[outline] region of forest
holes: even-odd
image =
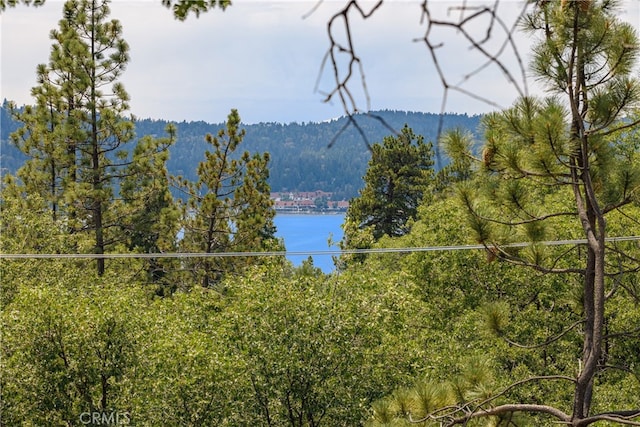
[[[241,124],[246,133],[243,145],[249,152],[269,152],[271,157],[269,183],[273,192],[321,190],[334,193],[336,200],[348,200],[357,195],[363,184],[362,179],[366,170],[370,153],[361,135],[355,127],[350,127],[341,132],[347,121],[346,116],[331,121],[319,123],[273,123]],[[396,111],[373,111],[368,114],[358,114],[356,119],[368,141],[372,143],[379,142],[390,133],[397,132],[406,124],[430,141],[435,141],[440,128],[460,127],[477,133],[481,116],[469,116],[462,114],[443,114]],[[204,138],[207,133],[215,134],[224,127],[224,123],[186,122],[171,122],[176,128],[176,141],[169,149],[167,168],[170,173],[192,179],[196,177],[196,166],[202,159],[207,148]],[[14,173],[27,158],[10,140],[10,134],[20,127],[20,123],[15,121],[8,112],[8,103],[6,99],[0,111],[0,159],[2,167],[6,172]],[[161,136],[170,122],[166,120],[135,119],[135,135]],[[447,157],[443,153],[439,162],[443,165],[447,163]]]
[[[188,125],[128,119],[128,94],[118,80],[128,61],[128,46],[105,0],[70,0],[64,3],[59,28],[52,29],[49,61],[38,66],[32,105],[17,106],[8,101],[2,114],[11,114],[9,141],[20,154],[18,166],[3,171],[0,204],[0,371],[0,426],[78,426],[89,425],[188,426],[588,426],[640,425],[640,82],[636,72],[640,49],[637,30],[617,18],[612,1],[531,2],[522,17],[522,30],[532,34],[530,71],[549,87],[547,96],[523,96],[511,106],[482,116],[473,130],[466,117],[435,136],[398,112],[379,113],[402,117],[385,135],[346,141],[338,137],[330,150],[356,150],[366,157],[359,188],[347,211],[335,271],[326,275],[309,260],[297,268],[286,260],[284,243],[275,237],[271,176],[276,164],[269,135],[278,134],[286,149],[311,139],[323,147],[340,134],[341,124],[331,122],[324,129],[311,124],[242,126],[241,113],[233,108],[222,125]],[[169,168],[181,127],[194,129],[181,143],[200,147],[183,153],[190,171]],[[197,13],[229,4],[213,2],[173,3],[179,20],[195,6]]]

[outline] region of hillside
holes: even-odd
[[[310,191],[321,190],[334,193],[334,198],[348,199],[356,195],[362,184],[361,178],[365,173],[370,155],[363,137],[353,125],[341,132],[347,121],[345,117],[332,120],[320,123],[262,123],[245,125],[246,135],[243,143],[244,149],[254,153],[268,151],[271,155],[270,184],[273,191]],[[196,165],[204,158],[204,151],[208,148],[203,137],[208,133],[216,134],[225,124],[198,122],[174,122],[178,130],[177,143],[172,147],[168,167],[171,173],[195,180]],[[395,129],[400,129],[405,123],[414,129],[415,133],[423,135],[427,141],[435,141],[441,117],[437,114],[396,111],[379,111],[374,113]],[[24,160],[24,156],[8,142],[9,134],[20,126],[12,120],[3,107],[0,118],[0,165],[4,171],[14,172]],[[378,142],[392,132],[378,120],[366,115],[360,115],[355,118],[370,145]],[[447,114],[442,117],[443,128],[461,127],[473,131],[477,129],[481,117],[455,114]],[[162,136],[168,120],[139,119],[136,123],[137,136],[150,135]]]

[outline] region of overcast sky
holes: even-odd
[[[178,23],[158,0],[148,1],[115,0],[111,5],[112,17],[121,21],[130,50],[131,61],[121,79],[131,97],[131,112],[141,118],[223,122],[231,108],[238,108],[244,123],[321,121],[343,115],[340,103],[324,104],[322,92],[331,89],[331,70],[325,70],[318,91],[314,91],[328,43],[326,22],[346,1],[326,0],[306,19],[301,18],[312,10],[316,1],[290,1],[237,0],[224,12],[217,10]],[[354,14],[355,43],[362,60],[372,109],[389,109],[439,113],[441,109],[443,90],[425,45],[412,40],[423,37],[425,29],[420,23],[419,1],[387,1],[371,20],[358,24],[359,20]],[[31,103],[30,90],[35,84],[35,65],[48,62],[51,41],[47,36],[61,18],[62,0],[48,0],[43,8],[20,6],[0,14],[1,42],[1,76],[0,97],[15,101],[19,104]],[[505,107],[513,101],[517,93],[498,69],[490,67],[466,82],[464,87]],[[479,64],[473,54],[454,32],[440,36],[446,44],[442,51],[441,64],[456,83]],[[447,100],[445,112],[477,114],[489,111],[492,107],[467,96],[452,93]],[[624,18],[640,28],[639,0],[627,0]],[[502,56],[513,74],[518,75],[514,54],[508,51]],[[519,11],[520,1],[503,1],[505,12]],[[435,3],[444,12],[454,1],[440,1]],[[361,109],[367,109],[366,99],[360,95],[358,104]]]

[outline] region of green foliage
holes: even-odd
[[[497,395],[520,380],[542,374],[574,377],[578,368],[577,351],[582,346],[580,325],[583,314],[582,289],[579,278],[568,273],[561,275],[535,274],[519,266],[502,261],[487,250],[462,250],[369,255],[361,269],[382,275],[402,270],[417,285],[425,305],[420,327],[430,332],[425,344],[425,376],[403,385],[372,406],[371,425],[402,425],[409,415],[398,408],[408,408],[412,420],[422,419],[429,413],[437,417],[468,404],[473,408],[486,398]],[[399,238],[384,238],[370,247],[415,247],[461,245],[466,243],[467,212],[459,207],[459,199],[452,195],[422,205],[409,233]],[[625,369],[601,377],[594,404],[602,411],[615,400],[620,408],[633,406],[634,391],[640,384],[631,367],[636,365],[634,350],[626,349],[617,361],[607,360],[611,364]],[[543,402],[565,409],[573,397],[569,381],[558,379],[521,384],[502,397],[491,400],[491,407],[511,400]],[[636,287],[639,275],[635,272],[617,276],[630,288],[611,300],[607,323],[617,317],[620,309],[632,316],[638,315]],[[609,216],[610,233],[637,234],[637,210],[627,206],[622,213]],[[449,402],[432,408],[430,413],[420,409],[409,396],[419,392],[429,397],[431,388],[449,390]],[[584,256],[584,250],[567,251],[566,247],[544,249],[553,259],[564,253],[564,259],[554,261],[560,266],[576,266]],[[507,423],[507,418],[522,425],[540,425],[551,421],[543,417],[511,414],[489,419],[486,423]],[[577,226],[561,216],[550,230],[560,238],[574,238],[580,235]],[[625,264],[623,252],[635,259],[638,249],[636,242],[619,247],[619,255],[611,255],[610,262],[629,269],[634,267]],[[566,194],[559,192],[547,195],[545,207],[566,205]],[[624,334],[617,337],[632,346],[636,339]],[[620,333],[629,327],[615,322]],[[398,397],[405,396],[405,403],[397,402]],[[476,420],[477,425],[485,425],[484,421]]]
[[[70,235],[66,229],[65,224],[54,220],[48,214],[49,210],[46,202],[38,195],[23,193],[23,187],[16,185],[15,180],[11,175],[5,177],[0,204],[0,252],[8,254],[16,253],[20,254],[39,253],[71,253],[77,250],[87,250],[91,248],[91,241],[84,236],[76,234]],[[44,284],[55,283],[60,272],[65,271],[63,262],[52,260],[46,260],[36,261],[28,259],[24,260],[0,260],[0,277],[2,281],[0,288],[0,308],[6,307],[13,299],[18,291],[18,284],[24,281]],[[86,260],[70,261],[75,266],[88,267]]]
[[[509,321],[509,308],[506,304],[499,302],[494,303],[490,303],[483,307],[482,310],[486,320],[487,328],[498,336],[502,334]]]
[[[640,309],[640,248],[636,241],[610,241],[598,248],[597,238],[640,234],[638,116],[632,112],[618,122],[616,115],[636,96],[637,84],[626,75],[637,52],[634,32],[611,17],[608,2],[540,2],[527,23],[553,26],[546,41],[534,47],[534,69],[561,92],[574,84],[562,62],[571,55],[572,41],[597,67],[586,67],[576,74],[594,84],[582,88],[591,101],[582,111],[555,99],[523,99],[511,108],[484,118],[486,143],[481,158],[475,154],[471,137],[458,129],[444,138],[453,163],[433,182],[430,148],[406,126],[399,137],[390,137],[374,147],[368,186],[356,208],[384,208],[401,218],[382,222],[399,226],[393,229],[376,228],[351,211],[344,226],[351,247],[366,248],[447,246],[481,242],[486,248],[374,254],[341,266],[339,274],[325,275],[309,260],[297,269],[268,257],[254,264],[246,259],[110,260],[108,269],[93,271],[85,259],[0,259],[0,295],[2,423],[9,425],[77,425],[82,412],[114,409],[130,413],[136,425],[353,425],[390,426],[455,424],[498,426],[594,423],[603,412],[615,420],[617,408],[635,408],[640,390]],[[277,248],[269,199],[269,156],[236,152],[245,135],[237,112],[232,110],[225,128],[205,141],[212,149],[198,167],[198,179],[177,181],[188,196],[181,213],[172,200],[167,181],[168,148],[177,137],[170,126],[167,138],[142,137],[130,154],[115,147],[129,138],[132,127],[117,116],[127,101],[121,86],[112,88],[122,102],[95,110],[72,97],[91,93],[87,78],[54,81],[53,65],[67,77],[77,75],[70,48],[81,60],[86,51],[70,23],[84,22],[75,2],[69,2],[49,65],[40,67],[35,105],[15,112],[27,126],[14,139],[30,158],[16,177],[5,175],[0,206],[0,253],[85,253],[96,249],[96,237],[77,228],[95,212],[104,212],[105,246],[121,251],[257,251]],[[388,182],[403,177],[399,187],[410,200],[400,210],[391,197],[379,204],[374,193],[388,194]],[[87,129],[116,128],[114,150],[100,145]],[[127,55],[121,42],[103,66],[115,66]],[[545,240],[591,238],[587,244],[548,246]],[[170,273],[183,267],[191,269],[204,287]],[[545,414],[529,414],[526,403],[549,409]],[[113,22],[104,32],[117,36],[120,28]],[[174,237],[181,225],[185,235],[179,246]],[[104,210],[95,210],[95,200],[105,201]],[[423,197],[434,187],[440,197]],[[507,245],[514,242],[532,242],[525,247]],[[198,3],[201,12],[215,3]],[[84,212],[74,202],[94,207]],[[93,11],[105,18],[105,8]]]
[[[187,19],[190,13],[193,13],[197,18],[202,13],[206,12],[212,9],[219,8],[224,10],[231,5],[231,0],[162,0],[162,4],[168,8],[172,9],[175,18],[181,21],[183,21]]]
[[[452,133],[444,142],[453,159],[474,159],[479,163],[473,176],[457,185],[461,212],[438,217],[464,220],[471,234],[466,242],[482,242],[488,255],[484,264],[474,255],[413,255],[424,263],[414,273],[425,280],[427,298],[444,293],[450,298],[466,298],[462,304],[439,299],[449,318],[474,315],[466,311],[475,306],[481,313],[477,337],[466,342],[481,347],[480,337],[499,342],[497,349],[469,356],[462,369],[449,377],[457,396],[446,412],[433,411],[427,421],[449,425],[473,423],[515,424],[514,412],[525,426],[551,422],[546,416],[574,425],[587,425],[600,421],[627,421],[617,410],[638,404],[625,389],[611,399],[612,386],[637,382],[635,356],[626,351],[615,362],[611,359],[611,339],[622,337],[637,339],[639,330],[615,322],[620,308],[638,304],[634,284],[622,293],[618,283],[636,283],[639,274],[637,245],[608,244],[604,239],[616,235],[636,235],[638,213],[633,203],[640,185],[636,178],[637,143],[631,135],[638,122],[632,108],[640,101],[639,82],[630,75],[631,66],[638,56],[637,34],[613,15],[613,2],[544,2],[533,4],[524,25],[535,35],[532,71],[559,97],[519,99],[512,107],[483,117],[486,143],[481,158],[474,157],[469,140]],[[546,240],[587,238],[585,245],[547,245]],[[415,242],[429,219],[436,217],[426,216],[414,223]],[[451,337],[465,323],[454,322]],[[619,328],[616,333],[608,329],[614,323]],[[511,243],[530,242],[525,248]],[[636,315],[637,307],[629,310]]]
[[[174,143],[176,131],[172,125],[167,127],[168,138],[154,138],[146,136],[139,140],[133,152],[131,162],[127,167],[120,186],[121,203],[117,208],[122,214],[118,224],[122,234],[126,239],[128,249],[135,252],[150,253],[175,252],[177,248],[176,237],[178,233],[180,212],[169,189],[169,175],[166,165],[169,155],[168,147]],[[151,258],[148,262],[147,270],[149,282],[162,285],[158,290],[161,294],[175,289],[175,284],[167,280],[169,272],[179,267],[174,260]]]
[[[274,210],[267,181],[269,174],[269,153],[251,155],[246,150],[238,160],[232,156],[244,137],[245,131],[240,129],[240,116],[236,110],[232,110],[228,117],[226,129],[220,130],[217,136],[207,135],[206,140],[214,149],[205,153],[205,160],[198,164],[198,181],[194,182],[178,177],[175,181],[178,188],[189,197],[183,205],[183,215],[182,226],[184,230],[184,236],[180,243],[180,249],[186,252],[201,252],[206,253],[242,251],[257,251],[277,248],[278,243],[274,236],[275,228],[273,224]],[[247,259],[237,258],[233,260],[209,257],[190,260],[187,266],[204,287],[209,287],[220,281],[224,274],[240,270],[248,263]]]
[[[1,351],[3,402],[3,420],[10,425],[24,423],[34,425],[77,424],[81,412],[109,410],[127,411],[136,425],[242,425],[246,424],[307,425],[314,419],[317,425],[354,425],[366,419],[369,405],[385,390],[406,381],[423,358],[421,331],[411,326],[412,320],[420,318],[421,303],[413,296],[412,285],[398,276],[372,277],[364,272],[330,276],[294,272],[276,265],[251,269],[244,276],[225,279],[226,296],[202,287],[156,299],[142,276],[129,273],[142,270],[142,261],[123,261],[110,267],[103,276],[69,260],[48,260],[26,263],[2,260],[2,274],[14,291],[0,313],[3,333]],[[51,219],[36,216],[33,220],[48,223]],[[36,280],[38,272],[45,280]]]
[[[303,277],[310,276],[317,277],[323,275],[322,269],[314,266],[313,257],[309,256],[306,260],[303,260],[300,266],[295,268],[295,274]]]
[[[110,11],[106,2],[70,0],[64,4],[63,15],[58,28],[51,32],[52,45],[49,63],[39,65],[37,71],[38,84],[32,91],[36,104],[15,112],[15,118],[25,124],[22,128],[12,134],[12,139],[21,151],[29,158],[17,173],[29,194],[39,194],[47,202],[53,219],[63,219],[71,232],[93,233],[93,252],[102,253],[114,243],[121,241],[121,237],[112,232],[117,229],[115,224],[124,213],[114,211],[114,189],[123,177],[127,156],[123,146],[133,140],[133,123],[122,118],[128,107],[128,95],[118,80],[128,61],[128,46],[122,37],[122,28],[117,20],[107,20]],[[97,259],[97,272],[104,274],[104,260]]]
[[[466,181],[472,177],[473,173],[472,162],[474,158],[469,155],[474,151],[473,140],[473,135],[469,130],[465,131],[461,128],[455,128],[443,135],[440,139],[439,143],[442,147],[447,155],[451,160],[451,162],[438,171],[435,178],[435,192],[440,193],[447,191],[451,191],[454,183]]]
[[[116,277],[101,278],[76,275],[77,270],[64,275],[58,274],[57,282],[33,286],[27,281],[18,284],[18,292],[12,302],[2,311],[3,341],[2,356],[3,421],[9,425],[28,423],[32,425],[44,425],[77,424],[81,412],[108,411],[113,407],[128,410],[135,388],[133,379],[140,363],[138,359],[140,332],[139,324],[145,298],[141,290],[122,285]]]
[[[45,2],[45,0],[0,0],[0,11],[4,11],[8,5],[9,8],[10,7],[14,7],[18,4],[21,3],[27,5],[32,5],[35,7],[43,5]]]
[[[246,134],[242,143],[248,152],[270,152],[270,172],[269,183],[273,191],[314,191],[319,189],[333,193],[334,200],[347,200],[356,196],[363,185],[362,178],[366,171],[371,154],[362,141],[362,135],[353,127],[344,127],[348,124],[346,116],[334,120],[318,123],[266,123],[244,124]],[[480,116],[468,116],[464,114],[437,114],[399,111],[373,111],[371,115],[359,114],[353,117],[369,141],[382,141],[389,133],[389,129],[372,117],[380,117],[394,129],[400,130],[406,123],[417,134],[424,136],[425,140],[436,140],[440,121],[445,128],[459,127],[474,133],[480,121]],[[183,176],[192,181],[197,180],[196,170],[191,166],[201,161],[208,146],[203,137],[208,133],[215,134],[224,127],[224,123],[180,122],[177,143],[172,147],[168,168],[174,174]],[[166,120],[137,120],[135,127],[145,134],[159,134],[166,125]],[[339,134],[332,147],[327,146]]]
[[[384,138],[381,144],[373,144],[372,155],[367,172],[364,177],[365,185],[359,196],[351,201],[347,214],[347,222],[355,225],[358,230],[370,229],[375,241],[384,235],[393,236],[401,236],[409,230],[410,220],[415,218],[418,205],[428,190],[433,177],[432,145],[425,143],[422,136],[416,136],[406,124],[399,135]],[[345,248],[355,247],[349,242],[356,239],[357,232],[353,233],[351,229],[345,228]]]
[[[198,287],[188,293],[178,292],[167,298],[156,299],[150,304],[147,317],[142,324],[148,331],[140,343],[140,360],[145,362],[140,366],[142,373],[131,412],[136,424],[146,426],[163,425],[233,425],[230,421],[238,409],[238,402],[242,397],[239,391],[242,386],[242,373],[245,365],[231,352],[225,337],[228,325],[222,321],[221,311],[226,306],[217,293]]]
[[[242,144],[248,152],[270,152],[270,175],[268,180],[272,191],[314,191],[319,189],[333,193],[332,200],[347,200],[356,196],[363,185],[362,178],[366,172],[368,162],[371,154],[362,142],[362,136],[353,128],[347,128],[329,149],[328,144],[345,125],[347,119],[343,117],[332,121],[317,123],[266,123],[244,124],[246,134]],[[170,157],[166,163],[170,174],[179,175],[191,181],[197,181],[197,171],[193,166],[202,160],[209,145],[203,137],[208,133],[214,134],[225,127],[224,123],[186,122],[174,123],[169,121],[136,118],[135,125],[137,135],[162,135],[167,126],[172,123],[180,128],[176,138],[176,143],[169,147]],[[376,111],[371,114],[381,117],[394,129],[401,129],[406,122],[418,134],[423,135],[426,140],[436,140],[440,119],[445,127],[459,127],[473,133],[477,139],[479,135],[476,130],[481,116],[469,116],[462,114],[436,114],[396,111]],[[19,127],[19,123],[6,116],[6,108],[0,108],[3,126],[0,130],[0,150],[2,154],[2,167],[14,174],[24,161],[23,154],[8,142],[8,135]],[[358,115],[354,118],[370,141],[380,141],[389,134],[389,129],[367,115]],[[447,157],[443,155],[440,163],[435,165],[435,169],[444,168],[445,172],[437,178],[443,181],[438,187],[439,191],[446,188],[446,182],[464,173],[462,169],[447,164]],[[173,196],[182,197],[177,191]]]
[[[27,192],[34,194],[39,194],[49,203],[50,213],[54,220],[59,216],[59,211],[64,202],[64,192],[69,184],[68,176],[72,160],[65,146],[57,142],[66,138],[63,125],[64,117],[57,112],[52,104],[57,101],[49,94],[52,90],[51,83],[47,81],[48,74],[46,68],[42,65],[38,67],[39,80],[43,81],[43,87],[35,91],[37,106],[27,106],[21,111],[15,111],[13,104],[9,106],[16,119],[25,125],[10,135],[13,143],[29,158],[16,173],[25,184]]]
[[[230,343],[239,351],[247,371],[250,387],[242,424],[256,418],[273,425],[356,425],[366,416],[367,407],[383,388],[397,382],[414,360],[419,360],[415,332],[405,324],[417,307],[410,296],[397,289],[392,281],[350,274],[338,277],[295,276],[289,279],[262,273],[254,273],[229,285],[229,295],[235,302],[229,313],[231,325]]]

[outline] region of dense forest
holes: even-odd
[[[398,131],[406,124],[429,141],[436,141],[438,130],[457,127],[474,132],[478,131],[480,116],[469,116],[462,114],[438,114],[396,111],[376,111],[366,115],[356,115],[355,119],[363,134],[354,126],[349,126],[342,132],[348,119],[344,117],[321,123],[270,123],[248,124],[242,126],[247,132],[242,146],[250,152],[270,152],[270,172],[269,183],[273,191],[310,191],[321,190],[334,193],[335,200],[347,200],[356,196],[362,185],[362,180],[371,154],[366,145],[381,141],[385,136]],[[187,122],[170,122],[176,126],[176,142],[169,148],[170,156],[166,166],[170,173],[192,179],[196,177],[196,166],[202,159],[207,148],[204,137],[208,134],[215,134],[224,127],[223,123]],[[0,136],[0,165],[6,171],[15,172],[25,159],[24,155],[9,142],[9,135],[20,126],[7,112],[6,101],[0,112],[1,131]],[[137,135],[163,136],[169,120],[136,119],[135,130]],[[440,163],[446,165],[446,156],[441,154]]]
[[[532,34],[531,71],[551,92],[543,97],[523,96],[509,107],[477,118],[452,116],[437,145],[432,144],[438,116],[380,111],[398,131],[374,135],[375,121],[359,117],[371,150],[356,128],[340,133],[341,121],[318,124],[266,124],[243,126],[240,112],[232,108],[222,126],[127,120],[129,94],[117,82],[129,59],[119,22],[110,19],[107,0],[70,0],[64,3],[59,28],[51,32],[52,47],[49,62],[38,67],[31,106],[7,106],[13,116],[3,131],[21,155],[6,155],[15,165],[3,171],[0,204],[0,281],[0,427],[27,426],[356,426],[495,427],[640,425],[640,109],[640,81],[634,73],[640,53],[640,41],[635,28],[618,20],[612,1],[529,2],[520,24]],[[358,152],[365,163],[361,187],[346,213],[335,271],[325,275],[310,259],[297,268],[287,261],[284,243],[276,237],[271,193],[278,152],[307,159],[303,169],[287,168],[283,185],[335,185],[347,192],[349,179],[339,183],[320,173],[306,182],[310,170],[350,168]],[[218,3],[178,2],[176,13],[200,4],[199,14]]]

